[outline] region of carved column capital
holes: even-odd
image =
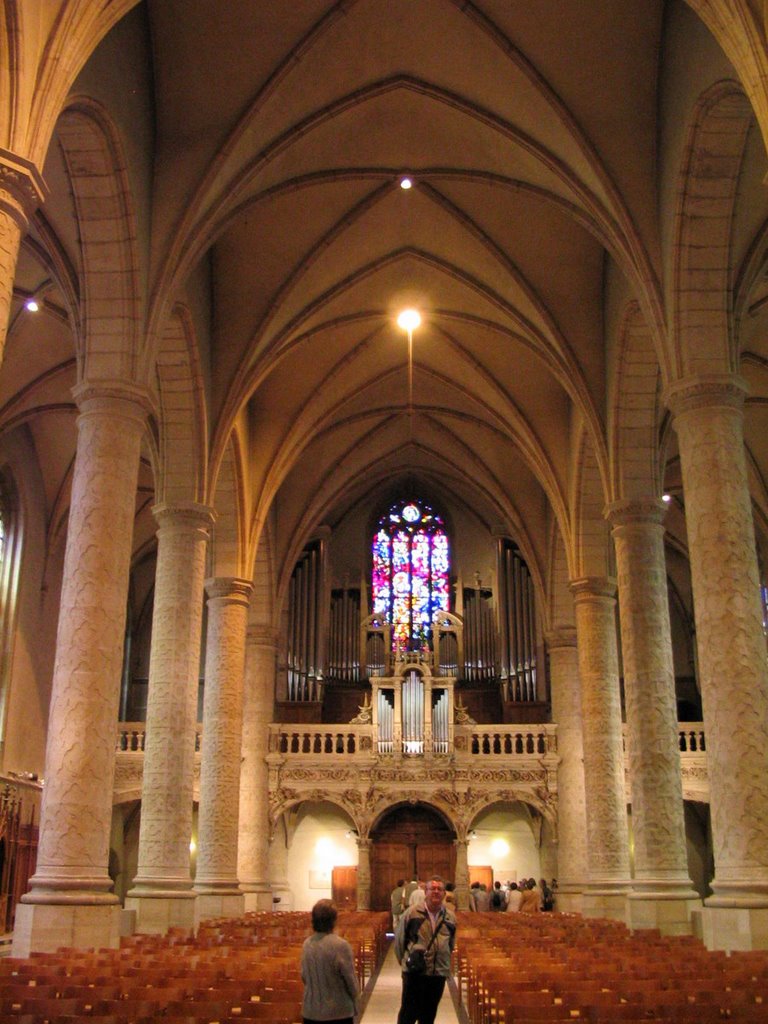
[[[569,586],[576,602],[595,598],[616,599],[617,587],[615,580],[605,577],[584,577],[570,581]]]
[[[72,390],[73,395],[81,416],[101,413],[131,418],[143,422],[153,410],[152,402],[146,389],[127,381],[92,381],[86,380],[76,385]]]
[[[47,195],[47,189],[40,173],[34,164],[6,149],[0,148],[0,209],[15,219],[22,231],[26,230],[30,214],[43,203]]]
[[[726,407],[740,412],[743,408],[745,398],[748,392],[748,385],[744,379],[734,374],[712,374],[676,381],[669,385],[664,393],[664,402],[675,417],[690,411],[715,407]]]
[[[253,588],[250,581],[235,577],[213,577],[205,580],[205,591],[208,599],[227,599],[247,605]]]
[[[208,530],[215,523],[216,515],[214,510],[208,506],[191,501],[190,502],[158,503],[151,509],[159,528],[167,526],[184,526]]]
[[[660,498],[652,497],[644,498],[620,499],[607,505],[603,514],[613,528],[628,525],[662,525],[667,511],[667,506]]]

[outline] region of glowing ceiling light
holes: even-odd
[[[405,309],[397,316],[397,323],[399,327],[409,333],[409,334],[419,326],[421,322],[421,315],[414,309]]]
[[[401,178],[399,183],[402,190],[407,190],[411,189],[413,185],[413,181],[410,177],[404,176],[406,177]]]
[[[38,302],[33,298],[29,298],[25,303],[25,307],[28,311],[32,312],[36,312],[40,309]]]
[[[666,503],[667,503],[671,502],[672,498],[671,494],[666,493],[662,495],[662,500]]]

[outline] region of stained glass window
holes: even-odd
[[[372,546],[373,561],[372,584],[373,613],[383,617],[393,625],[393,648],[396,653],[418,650],[430,644],[432,619],[436,610],[449,610],[449,546],[442,519],[425,503],[418,501],[396,503],[379,522]]]

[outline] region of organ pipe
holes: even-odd
[[[507,646],[502,649],[502,665],[507,665],[509,683],[507,693],[508,700],[532,702],[537,700],[536,658],[536,632],[535,599],[533,584],[528,568],[514,545],[507,541],[504,545],[502,561],[504,578],[500,582],[499,591],[504,603],[499,620],[504,624],[500,636]]]

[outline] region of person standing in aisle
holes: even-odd
[[[422,906],[410,907],[401,917],[395,936],[395,955],[402,968],[402,995],[397,1024],[433,1024],[446,982],[451,972],[451,958],[456,936],[456,920],[453,911],[444,906],[445,886],[443,879],[434,875],[426,884],[425,901]]]
[[[305,940],[302,952],[301,967],[301,976],[305,987],[302,1010],[304,1024],[352,1024],[359,1012],[359,990],[355,969],[352,949],[347,941],[333,933],[337,918],[337,909],[330,899],[321,899],[312,907],[312,922],[313,934]]]
[[[405,908],[405,879],[399,879],[391,893],[390,899],[393,924],[393,930],[396,930],[397,924]]]

